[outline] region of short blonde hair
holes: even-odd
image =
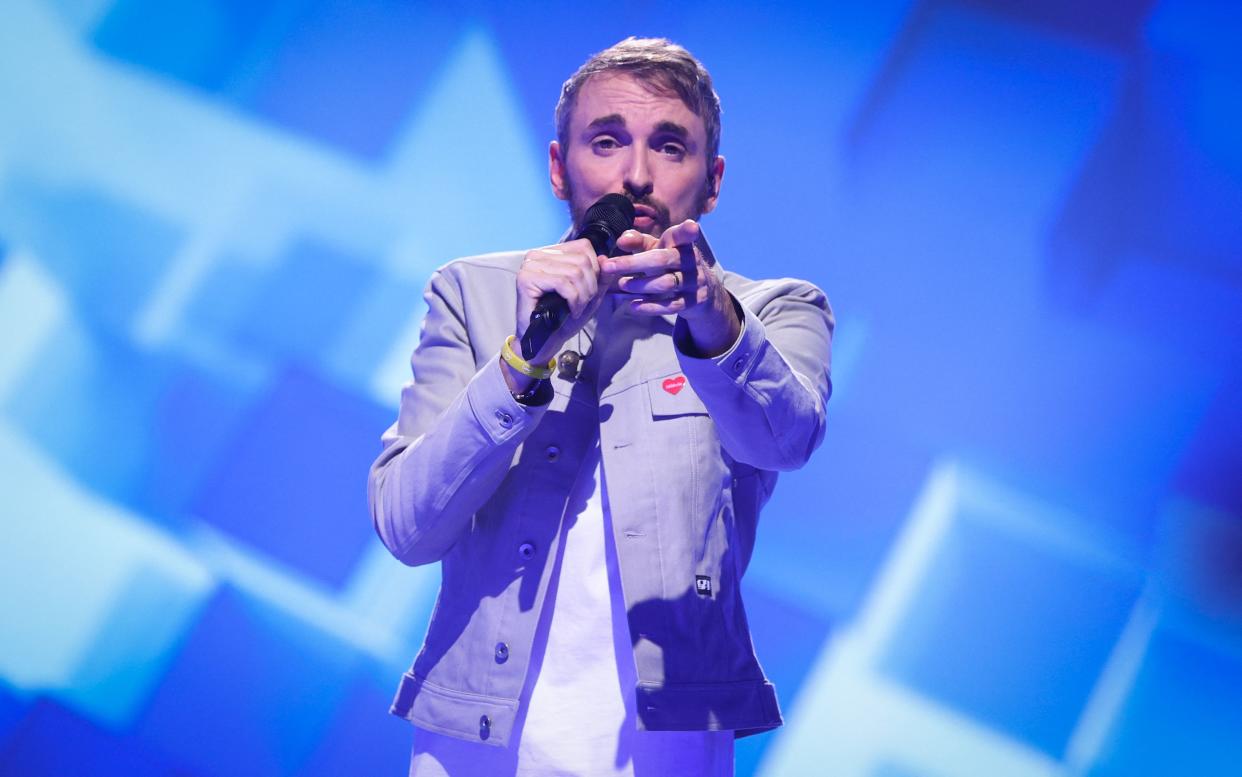
[[[557,139],[563,148],[568,149],[568,125],[579,91],[592,76],[607,73],[625,73],[658,91],[677,95],[689,109],[703,120],[706,131],[706,156],[709,168],[719,153],[721,106],[709,73],[699,61],[684,48],[664,38],[638,38],[632,36],[592,56],[564,83],[555,111]]]

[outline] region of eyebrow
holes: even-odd
[[[658,123],[655,127],[655,132],[662,132],[676,135],[684,139],[689,138],[690,132],[683,126],[671,121],[666,120]]]
[[[614,113],[594,119],[587,125],[587,129],[593,129],[605,126],[616,126],[625,127],[625,119],[619,114]]]
[[[696,144],[692,142],[690,131],[684,126],[670,120],[664,120],[657,123],[654,128],[655,133],[662,133],[676,136],[685,144],[690,152],[694,153],[696,149]],[[606,127],[617,127],[623,129],[627,128],[625,118],[619,114],[614,113],[593,119],[587,126],[584,132],[584,136],[595,130]]]
[[[606,126],[619,126],[624,128],[626,124],[625,118],[615,113],[593,119],[587,126],[588,130]],[[670,120],[665,120],[658,123],[655,127],[655,131],[673,134],[683,137],[688,137],[690,133],[686,127]]]

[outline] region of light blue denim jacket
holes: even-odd
[[[553,398],[546,406],[524,406],[510,396],[499,365],[499,351],[515,322],[515,277],[524,253],[510,252],[460,259],[435,271],[426,288],[427,313],[396,423],[382,436],[383,451],[371,467],[368,492],[374,527],[391,554],[408,565],[442,562],[442,585],[422,649],[401,682],[391,711],[428,730],[504,747],[512,735],[566,505],[583,454],[600,445],[637,675],[638,726],[650,730],[734,730],[739,737],[781,725],[775,692],[755,658],[739,585],[754,546],[758,518],[780,471],[801,467],[822,440],[829,394],[832,311],[824,294],[810,283],[794,280],[753,281],[713,267],[744,313],[742,333],[726,354],[706,359],[689,356],[680,347],[689,333],[675,317],[637,318],[604,307],[586,329],[594,381],[552,380]]]

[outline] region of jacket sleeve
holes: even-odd
[[[412,378],[403,388],[397,422],[382,435],[383,450],[371,467],[368,482],[368,497],[373,524],[383,544],[398,560],[412,566],[439,561],[468,528],[473,515],[494,492],[509,469],[516,449],[535,427],[548,405],[528,406],[518,403],[509,392],[499,365],[500,348],[478,369],[461,312],[463,308],[459,287],[443,269],[432,275],[424,294],[427,306],[419,343],[411,358]]]
[[[708,359],[690,356],[689,328],[679,319],[675,327],[674,339],[681,368],[712,417],[725,450],[737,461],[768,470],[794,470],[804,465],[823,439],[827,404],[831,391],[830,362],[834,316],[825,294],[809,283],[787,279],[761,284],[757,291],[733,299],[743,319],[739,338],[725,353]]]

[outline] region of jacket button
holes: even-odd
[[[737,357],[733,363],[733,370],[736,372],[740,372],[745,364],[745,357]]]
[[[508,428],[512,425],[513,421],[512,415],[505,411],[501,410],[496,410],[495,416],[503,428]]]
[[[529,559],[533,557],[535,551],[535,547],[532,543],[526,542],[520,545],[518,549],[519,556],[523,559]]]
[[[554,445],[547,447],[546,452],[547,460],[550,462],[555,462],[559,457],[560,452],[558,447]]]
[[[501,664],[505,663],[509,656],[509,650],[507,644],[503,642],[498,642],[495,648],[495,659],[496,663]]]
[[[479,726],[479,735],[482,740],[488,739],[490,735],[490,730],[491,722],[489,717],[485,714],[480,717]]]

